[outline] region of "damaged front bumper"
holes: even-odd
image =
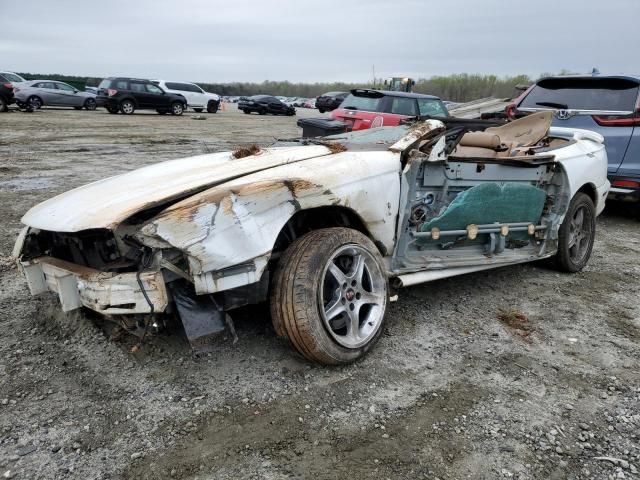
[[[32,295],[44,293],[48,291],[57,293],[63,310],[70,311],[84,306],[104,315],[131,314],[140,314],[151,313],[151,302],[154,312],[163,312],[168,304],[168,296],[162,273],[154,270],[140,272],[116,273],[104,272],[50,257],[41,257],[27,261],[20,261],[19,265],[23,272]],[[138,280],[138,275],[148,298],[148,301],[141,289]]]

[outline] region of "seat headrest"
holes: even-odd
[[[497,149],[501,144],[501,139],[498,135],[490,133],[484,132],[466,132],[463,136],[459,143],[460,146],[471,147],[477,147],[491,149]]]

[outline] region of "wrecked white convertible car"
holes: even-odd
[[[463,120],[430,120],[394,127],[360,131],[317,140],[284,141],[241,158],[229,152],[203,155],[156,164],[72,190],[33,207],[21,220],[27,226],[18,237],[14,252],[32,293],[57,292],[64,311],[85,307],[116,321],[129,330],[147,330],[173,316],[180,317],[192,346],[201,348],[230,321],[229,312],[244,305],[269,301],[274,329],[308,359],[330,365],[351,362],[365,354],[382,334],[387,303],[400,287],[476,271],[552,257],[560,269],[575,273],[587,263],[593,245],[596,216],[602,211],[609,186],[606,176],[607,159],[602,136],[590,131],[550,128],[551,115],[544,111],[499,127]]]

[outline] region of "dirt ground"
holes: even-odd
[[[133,338],[112,339],[84,313],[62,314],[55,298],[31,298],[24,282],[9,260],[22,214],[34,204],[66,189],[154,162],[299,135],[296,118],[241,115],[232,106],[225,112],[206,116],[206,120],[145,114],[129,116],[62,110],[0,114],[0,438],[0,476],[19,479],[343,479],[578,479],[640,478],[640,232],[637,211],[624,205],[610,205],[599,220],[596,244],[589,266],[580,274],[561,274],[540,263],[516,266],[449,279],[402,290],[398,302],[391,304],[387,329],[377,346],[364,360],[348,367],[330,368],[308,364],[273,333],[265,308],[246,309],[235,318],[240,342],[221,339],[214,355],[195,357],[180,331],[155,337],[136,354],[129,353]],[[298,108],[299,116],[318,115]]]

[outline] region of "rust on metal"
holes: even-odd
[[[329,143],[323,144],[330,150],[332,154],[335,154],[347,151],[347,147],[344,145],[340,143],[336,142],[331,142]]]
[[[239,159],[259,154],[261,150],[259,146],[254,144],[248,146],[239,148],[235,150],[232,154],[233,158]]]

